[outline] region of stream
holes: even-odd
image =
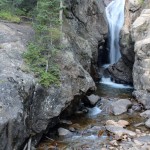
[[[102,98],[98,102],[95,107],[91,108],[86,108],[81,111],[78,111],[72,116],[66,120],[60,120],[60,122],[55,128],[51,129],[49,133],[43,138],[41,142],[38,146],[37,150],[105,150],[109,149],[116,150],[121,150],[119,143],[123,139],[116,140],[115,146],[111,148],[110,141],[116,139],[115,135],[110,132],[106,129],[106,123],[108,120],[112,120],[116,122],[121,121],[119,120],[127,121],[129,124],[126,129],[121,128],[125,130],[130,130],[132,132],[141,131],[149,134],[149,132],[145,126],[136,126],[144,121],[142,117],[140,117],[139,112],[135,111],[133,112],[129,112],[129,108],[126,108],[127,112],[117,116],[113,115],[111,107],[112,103],[121,99],[128,99],[129,102],[131,102],[132,106],[138,106],[139,105],[132,96],[133,88],[129,86],[120,84],[112,83],[111,79],[103,76],[101,81],[97,85],[97,90],[94,94],[99,96]],[[104,64],[106,69],[110,64],[114,64],[118,61],[120,57],[119,34],[124,22],[124,10],[125,0],[113,0],[106,8],[106,14],[109,26],[109,46],[110,52],[109,57],[110,61],[108,65]],[[134,139],[130,138],[131,137],[126,137],[125,149],[127,149],[134,145]],[[136,134],[136,138],[140,135]],[[128,148],[126,146],[130,145]]]
[[[131,94],[133,90],[132,88],[122,88],[121,84],[121,88],[108,85],[106,84],[100,83],[98,84],[97,85],[97,90],[95,94],[96,94],[102,97],[101,99],[94,108],[87,108],[89,112],[85,113],[76,113],[72,116],[66,120],[63,120],[58,126],[51,130],[49,134],[45,137],[39,145],[37,149],[40,150],[93,150],[97,150],[107,146],[107,143],[112,140],[112,136],[107,130],[106,132],[105,125],[106,121],[111,119],[117,121],[121,119],[122,120],[127,120],[130,124],[127,128],[134,131],[134,126],[132,125],[142,122],[142,119],[135,113],[131,115],[127,113],[117,116],[112,115],[110,110],[109,107],[112,101],[118,99],[127,98],[134,101],[134,99],[132,99],[132,94]],[[67,129],[67,133],[69,130],[69,133],[64,136],[59,136],[57,130],[58,132],[59,128],[63,128]],[[147,130],[144,128],[142,128],[142,130]]]

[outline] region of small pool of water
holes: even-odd
[[[98,83],[96,84],[97,88],[96,94],[102,97],[106,97],[117,98],[130,98],[132,97],[132,93],[134,89],[132,87],[128,86],[125,87],[127,88],[122,88],[121,86],[117,84],[119,86],[112,86],[108,84]]]

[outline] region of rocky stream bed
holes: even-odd
[[[91,108],[82,108],[82,110],[77,111],[74,115],[66,119],[61,120],[59,125],[49,131],[49,132],[42,140],[37,149],[40,150],[140,150],[138,149],[145,150],[150,150],[150,133],[148,121],[145,124],[146,118],[150,117],[150,111],[145,111],[142,104],[136,102],[136,100],[132,97],[131,92],[132,94],[132,88],[114,88],[107,85],[102,84],[98,84],[98,89],[95,94],[104,96],[100,98],[95,107]]]

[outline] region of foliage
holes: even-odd
[[[60,41],[61,33],[60,29],[59,12],[59,6],[60,0],[50,0],[52,1],[46,0],[38,0],[37,5],[35,12],[36,16],[34,17],[35,19],[33,23],[34,28],[36,32],[35,36],[35,40],[34,42],[29,44],[28,49],[24,56],[26,61],[32,70],[38,78],[40,83],[46,87],[47,87],[51,84],[59,84],[59,67],[56,62],[55,59],[56,55],[60,48]]]
[[[20,22],[20,18],[17,16],[12,14],[11,12],[7,11],[0,11],[0,17],[1,19],[10,21],[15,23],[19,23]]]
[[[49,66],[48,70],[46,71],[48,60],[45,55],[44,57],[42,53],[43,51],[42,47],[37,45],[38,44],[30,43],[28,47],[28,51],[24,54],[24,57],[26,62],[30,67],[31,71],[33,71],[35,75],[35,76],[39,78],[39,82],[46,87],[47,87],[51,84],[59,84],[59,68],[56,63],[49,61],[49,63],[51,62],[51,64],[49,64]]]
[[[20,22],[20,16],[26,16],[29,14],[26,13],[30,10],[34,9],[34,7],[36,3],[37,0],[0,0],[0,18],[6,20],[14,22]],[[31,13],[30,11],[29,15],[30,13]]]
[[[19,16],[22,15],[32,14],[33,26],[35,30],[35,38],[33,42],[29,44],[28,49],[28,50],[24,55],[25,60],[29,66],[31,70],[32,71],[33,71],[36,77],[38,77],[40,83],[46,87],[47,87],[51,84],[58,84],[59,82],[59,68],[55,60],[55,58],[61,46],[60,44],[61,30],[60,25],[61,27],[60,14],[60,8],[61,0],[0,0],[0,18],[3,19],[14,22],[20,22],[20,20]]]

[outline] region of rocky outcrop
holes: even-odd
[[[150,107],[150,102],[149,97],[150,99],[150,92],[149,94],[150,88],[150,79],[149,81],[150,75],[150,57],[149,53],[150,45],[150,9],[144,9],[141,14],[132,25],[132,38],[135,42],[135,49],[134,47],[135,55],[135,61],[133,71],[134,87],[135,89],[134,94],[140,102],[144,104],[147,109],[149,109]]]
[[[18,25],[10,23],[4,23],[0,22],[0,33],[2,38],[0,40],[0,46],[1,52],[0,59],[1,63],[0,68],[0,108],[0,145],[2,149],[19,149],[25,141],[26,141],[31,137],[33,142],[38,142],[37,137],[40,138],[47,128],[53,127],[58,122],[58,118],[60,114],[71,102],[74,98],[74,96],[81,95],[86,92],[91,88],[95,89],[95,84],[93,80],[88,72],[84,70],[83,66],[74,58],[78,56],[73,53],[74,52],[64,51],[60,52],[56,58],[61,69],[61,82],[60,86],[52,86],[47,89],[37,84],[37,80],[28,69],[23,60],[22,55],[26,50],[26,46],[27,42],[31,39],[34,33],[32,29],[27,25]],[[33,140],[36,139],[36,141]]]
[[[1,149],[17,149],[22,148],[23,144],[29,141],[35,144],[39,141],[43,133],[47,131],[51,127],[58,123],[61,112],[67,108],[73,100],[80,101],[80,95],[85,94],[90,89],[95,89],[95,84],[90,74],[91,72],[91,64],[97,64],[97,53],[98,42],[103,42],[105,36],[107,32],[107,27],[104,16],[104,7],[102,1],[90,0],[82,1],[74,1],[70,0],[65,2],[67,8],[64,16],[64,22],[63,27],[64,35],[62,41],[65,47],[57,54],[56,61],[61,68],[60,73],[60,86],[51,85],[51,88],[44,88],[37,83],[37,80],[23,61],[22,55],[26,50],[27,41],[30,41],[34,33],[31,27],[22,24],[20,25],[9,23],[0,22],[0,34],[2,38],[0,38],[0,62],[1,60],[0,69],[0,120],[0,145]]]
[[[63,13],[65,14],[64,23],[63,29],[65,33],[65,37],[68,41],[69,45],[66,47],[69,47],[70,52],[70,48],[77,57],[78,55],[78,58],[77,58],[84,68],[94,76],[96,75],[95,66],[97,65],[98,49],[98,45],[102,48],[105,42],[105,38],[108,31],[108,29],[105,17],[105,10],[103,0],[98,0],[100,1],[94,0],[68,0],[70,1],[65,0],[64,2],[66,7],[66,11]]]
[[[140,15],[142,4],[139,0],[126,0],[125,11],[125,22],[120,35],[120,44],[121,56],[122,56],[120,60],[115,64],[109,67],[108,69],[114,81],[121,83],[131,84],[133,83],[132,72],[134,60],[134,42],[131,37],[131,31],[130,31],[132,23],[134,22],[136,18]]]

